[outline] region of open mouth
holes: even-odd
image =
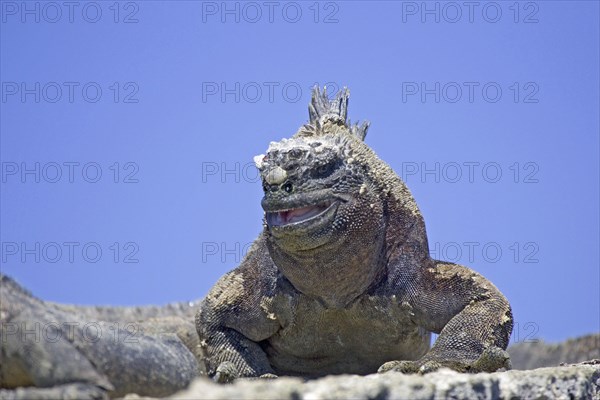
[[[266,221],[269,226],[283,226],[297,224],[317,218],[323,214],[334,205],[334,202],[328,201],[316,205],[269,212],[266,212]]]

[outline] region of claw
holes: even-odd
[[[213,379],[216,383],[224,384],[233,382],[238,376],[237,369],[233,363],[229,361],[225,361],[220,364],[217,368],[216,372]]]
[[[426,361],[418,370],[419,374],[424,374],[422,375],[436,371],[444,366],[440,363],[435,361]]]
[[[385,363],[378,369],[377,373],[384,373],[389,371],[393,371],[400,372],[407,374],[418,373],[418,368],[417,364],[413,361],[408,361],[404,360],[402,361],[390,361]]]
[[[491,346],[485,350],[477,360],[471,365],[471,372],[494,372],[500,369],[508,370],[512,368],[509,354],[504,350],[495,346]]]

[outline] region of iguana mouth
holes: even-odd
[[[320,204],[288,209],[266,212],[266,221],[269,226],[283,226],[295,224],[299,224],[308,220],[315,219],[324,214],[326,211],[334,206],[335,202],[327,201]]]

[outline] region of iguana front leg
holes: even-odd
[[[258,377],[269,374],[274,374],[266,355],[257,343],[251,340],[235,330],[227,328],[214,326],[207,329],[201,335],[207,338],[201,344],[205,350],[208,374],[220,383],[227,383],[241,377]]]
[[[408,292],[408,304],[412,309],[415,322],[422,327],[439,335],[433,347],[418,361],[402,361],[387,363],[380,368],[381,372],[392,369],[404,372],[430,372],[443,366],[462,372],[492,372],[501,368],[510,368],[510,361],[506,350],[513,325],[512,313],[508,301],[493,284],[475,272],[460,265],[438,261],[433,261],[430,266],[422,270]]]
[[[200,339],[200,345],[205,358],[208,375],[220,382],[227,382],[239,377],[273,377],[274,372],[265,353],[258,343],[272,336],[280,327],[279,322],[267,306],[275,281],[265,273],[264,245],[259,239],[256,244],[252,247],[240,266],[222,277],[211,290],[203,301],[196,316],[196,326]],[[262,268],[262,276],[257,272]]]

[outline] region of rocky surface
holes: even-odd
[[[274,380],[243,381],[228,385],[218,385],[205,378],[199,378],[186,390],[173,395],[172,399],[288,399],[292,400],[307,399],[420,399],[425,400],[448,399],[600,399],[600,360],[588,364],[543,368],[528,371],[514,370],[505,372],[470,374],[462,374],[446,369],[422,376],[418,375],[406,375],[396,372],[370,375],[363,377],[350,375],[332,376],[305,382],[297,378],[281,378]]]
[[[556,366],[562,363],[575,363],[587,360],[600,359],[600,334],[590,334],[579,338],[571,339],[561,343],[553,344],[546,343],[541,340],[514,344],[507,349],[511,357],[513,369],[532,369],[536,368]]]
[[[45,302],[36,298],[8,277],[0,275],[0,399],[96,399],[125,397],[129,399],[173,397],[178,398],[211,399],[239,398],[244,399],[322,399],[328,398],[385,399],[440,399],[444,398],[467,399],[600,399],[600,361],[561,366],[557,364],[600,358],[600,334],[586,336],[559,344],[521,343],[509,348],[515,369],[507,372],[464,374],[442,370],[423,376],[392,372],[365,376],[341,375],[306,381],[296,378],[283,377],[273,380],[241,380],[229,385],[218,385],[203,376],[204,366],[193,321],[197,303],[177,303],[159,307],[84,307]],[[542,366],[550,367],[523,371]]]

